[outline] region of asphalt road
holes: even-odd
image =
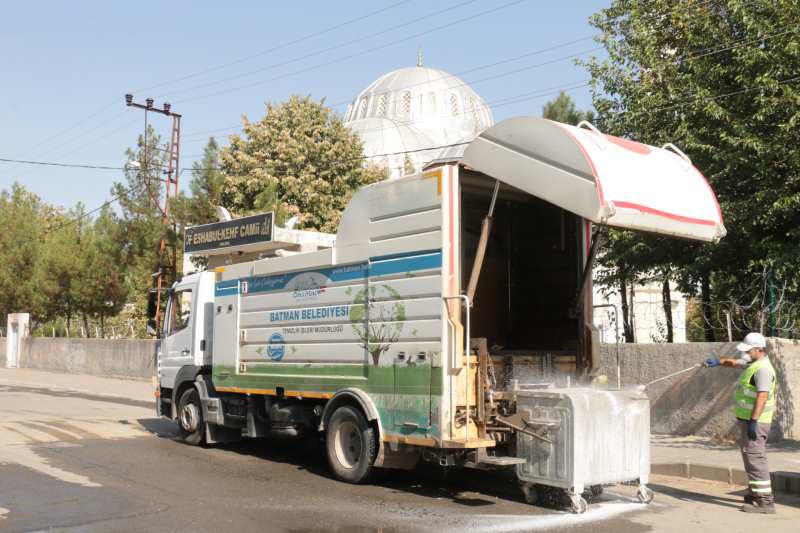
[[[650,507],[634,502],[634,487],[612,487],[583,515],[573,515],[557,509],[525,505],[509,478],[466,470],[447,473],[431,468],[413,472],[389,472],[370,485],[352,486],[331,479],[321,448],[314,443],[270,445],[257,440],[216,448],[196,448],[176,441],[173,423],[155,418],[147,402],[37,387],[0,384],[0,531],[35,531],[271,531],[318,532],[471,531],[480,532],[563,530],[581,532],[698,531],[727,533],[765,528],[772,532],[795,531],[800,519],[800,500],[784,500],[776,517],[749,516],[737,511],[740,494],[728,485],[658,477],[651,484],[658,494]]]

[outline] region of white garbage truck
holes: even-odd
[[[600,235],[606,226],[713,243],[726,235],[720,209],[711,187],[685,154],[669,143],[660,148],[604,134],[586,122],[573,126],[528,116],[502,121],[415,175],[368,185],[353,194],[334,235],[276,227],[271,214],[194,227],[186,231],[185,252],[207,258],[207,269],[183,277],[170,290],[157,359],[157,411],[175,420],[186,443],[209,445],[246,438],[282,439],[322,437],[334,476],[351,483],[364,482],[375,468],[413,468],[421,461],[476,469],[513,468],[529,501],[544,491],[558,490],[576,513],[587,509],[584,495],[612,482],[639,482],[639,498],[649,502],[649,402],[639,390],[601,390],[573,385],[598,363],[598,338],[592,324],[591,273]]]

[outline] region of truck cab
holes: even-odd
[[[194,381],[198,374],[210,372],[213,346],[213,318],[214,272],[202,271],[185,276],[171,287],[160,334],[161,339],[157,353],[157,379],[160,395],[158,405],[160,415],[172,416],[173,394],[177,384]]]

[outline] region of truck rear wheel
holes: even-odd
[[[204,441],[205,431],[205,423],[203,418],[202,407],[199,394],[196,388],[192,386],[182,393],[178,403],[177,420],[181,439],[188,444],[199,445]]]
[[[360,411],[350,406],[341,406],[334,411],[327,425],[326,442],[326,449],[329,462],[336,477],[345,482],[357,484],[366,481],[372,472],[377,450],[375,431]]]

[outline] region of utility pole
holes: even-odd
[[[178,192],[180,151],[180,127],[181,115],[171,111],[171,104],[165,102],[161,108],[155,107],[153,98],[147,98],[144,104],[133,102],[133,94],[125,94],[126,106],[143,109],[145,119],[144,144],[144,169],[145,181],[151,198],[162,215],[163,230],[158,246],[158,256],[159,260],[156,272],[153,275],[153,285],[156,291],[156,324],[159,331],[162,321],[162,292],[177,277],[177,250],[175,244],[168,239],[167,231],[171,223],[173,235],[177,234],[175,220],[170,221],[169,212],[170,199],[177,197]],[[150,180],[148,154],[148,112],[153,112],[172,118],[172,123],[170,141],[168,151],[168,162],[165,179],[158,178],[159,183],[165,182],[165,193],[163,197],[163,206],[161,195],[153,196],[150,192]]]

